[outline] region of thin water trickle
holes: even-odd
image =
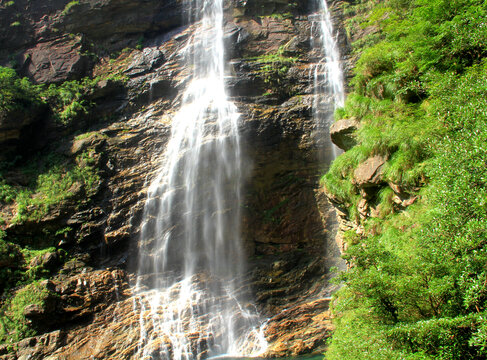
[[[233,356],[257,355],[265,351],[266,343],[260,333],[258,313],[242,289],[240,282],[245,266],[240,234],[240,192],[244,174],[238,127],[239,115],[234,104],[228,100],[224,85],[223,15],[222,0],[196,0],[186,6],[189,20],[197,22],[198,29],[193,32],[183,52],[184,66],[192,70],[191,79],[183,95],[180,109],[172,120],[171,136],[167,146],[160,172],[149,188],[141,228],[136,291],[138,298],[135,305],[140,311],[140,338],[137,357],[143,359],[193,359],[226,354]]]
[[[318,50],[317,58],[317,63],[313,70],[314,94],[314,101],[313,108],[315,121],[318,129],[318,136],[327,139],[331,143],[329,139],[329,129],[333,121],[333,114],[336,109],[344,106],[345,98],[344,79],[340,55],[337,43],[338,33],[334,33],[333,24],[326,0],[317,0],[318,10],[312,17],[312,23],[311,40],[313,49]],[[331,161],[337,156],[339,150],[335,145],[331,145],[332,151],[332,158],[327,160]]]

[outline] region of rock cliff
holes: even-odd
[[[83,84],[79,101],[85,111],[79,112],[71,123],[60,122],[53,104],[44,102],[27,111],[0,112],[0,141],[4,149],[0,185],[18,192],[28,189],[26,210],[19,198],[0,197],[0,224],[8,257],[0,265],[16,281],[2,281],[1,285],[11,294],[2,298],[2,316],[13,318],[16,304],[21,303],[18,321],[23,328],[2,324],[5,344],[0,347],[0,359],[127,359],[133,357],[139,336],[138,304],[130,289],[142,210],[148,185],[157,172],[169,134],[171,117],[180,105],[180,94],[189,76],[188,69],[181,67],[180,53],[196,24],[182,25],[182,3],[178,1],[51,0],[40,2],[17,0],[0,5],[0,22],[5,30],[0,36],[0,64],[10,66],[36,84]],[[242,230],[248,261],[247,280],[261,314],[270,319],[265,332],[270,345],[268,355],[273,357],[322,351],[331,328],[327,310],[332,287],[328,284],[330,267],[336,265],[338,250],[334,241],[334,213],[319,186],[319,179],[326,169],[331,153],[331,143],[324,141],[313,117],[312,70],[318,56],[310,46],[312,3],[304,0],[293,2],[273,0],[226,1],[225,37],[228,62],[227,88],[241,115],[242,144],[246,158],[248,178],[244,192]],[[32,199],[42,198],[39,176],[52,173],[53,159],[56,169],[78,169],[83,175],[66,189],[67,195],[43,207]],[[363,190],[380,180],[380,165],[371,173],[366,165],[357,177]],[[354,143],[349,134],[354,124],[345,124],[336,130],[342,144]],[[42,295],[42,301],[19,301],[29,285]],[[341,23],[340,1],[332,5],[336,26]],[[346,49],[346,36],[340,34],[341,48]],[[370,159],[376,165],[382,159]]]

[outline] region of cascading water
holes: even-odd
[[[313,70],[314,90],[314,101],[313,106],[314,112],[314,116],[318,129],[318,136],[321,138],[329,139],[329,128],[333,120],[333,114],[335,109],[344,106],[345,96],[343,76],[343,72],[340,65],[340,56],[337,44],[337,34],[334,33],[331,17],[326,0],[317,0],[318,4],[318,12],[313,15],[311,36],[312,47],[317,53],[317,63]],[[338,149],[332,144],[332,158],[326,159],[328,163],[336,157]]]
[[[191,78],[182,97],[180,109],[172,120],[171,134],[159,175],[150,185],[144,211],[139,247],[138,272],[136,287],[137,299],[135,304],[140,312],[140,338],[137,357],[143,359],[193,359],[228,354],[233,356],[258,354],[265,349],[266,343],[258,329],[260,322],[256,311],[246,297],[240,282],[244,266],[244,258],[240,235],[240,189],[243,177],[242,160],[238,129],[239,114],[234,104],[228,100],[224,85],[223,0],[196,0],[186,6],[191,21],[197,22],[197,28],[192,34],[183,53],[186,68],[191,69]]]
[[[334,33],[331,17],[326,0],[317,0],[317,12],[311,16],[312,27],[311,32],[311,41],[316,63],[313,69],[314,96],[313,101],[313,115],[317,131],[315,135],[316,142],[323,150],[320,160],[325,172],[340,151],[332,142],[330,136],[330,128],[334,118],[334,113],[337,108],[344,106],[345,94],[343,76],[337,42],[338,34]],[[341,256],[340,250],[334,238],[328,237],[326,247],[327,267],[336,267],[343,270],[347,267]],[[326,226],[330,234],[336,234],[338,224],[334,215],[328,218]],[[337,288],[329,284],[324,290],[327,297]]]

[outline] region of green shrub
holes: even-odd
[[[485,315],[487,308],[487,187],[486,165],[487,153],[487,27],[483,26],[487,12],[485,1],[469,0],[452,1],[438,0],[393,0],[381,2],[369,1],[349,6],[348,11],[357,15],[352,26],[374,26],[377,30],[374,41],[355,44],[355,50],[364,52],[357,65],[353,91],[342,110],[337,111],[336,118],[354,118],[360,120],[361,126],[357,134],[358,144],[336,159],[323,179],[324,186],[347,207],[350,217],[360,224],[363,230],[360,234],[346,233],[347,250],[344,256],[353,267],[339,277],[344,287],[335,295],[334,308],[336,329],[326,359],[487,359]],[[353,171],[364,159],[378,154],[388,157],[383,172],[384,180],[417,197],[416,202],[402,211],[394,207],[392,188],[384,184],[373,201],[380,218],[358,219],[356,209],[360,197],[353,183]],[[361,13],[361,8],[372,10],[369,14]]]
[[[75,80],[71,81],[67,81],[59,85],[52,84],[41,92],[42,96],[46,99],[53,109],[56,117],[62,124],[69,125],[81,115],[86,115],[91,104],[87,102],[86,97],[89,94],[96,83],[92,80],[86,79],[80,82]]]
[[[42,282],[37,281],[26,286],[18,291],[9,299],[5,302],[0,311],[2,312],[2,316],[0,316],[0,341],[4,342],[7,341],[11,343],[18,341],[26,337],[36,335],[36,330],[32,328],[28,321],[25,317],[23,313],[26,306],[31,304],[38,305],[41,307],[45,306],[46,300],[53,295]]]
[[[27,109],[34,105],[42,103],[39,93],[38,87],[32,84],[28,79],[24,78],[23,79],[19,78],[14,70],[6,67],[0,67],[0,111],[22,110]]]
[[[284,46],[282,46],[274,53],[266,54],[248,59],[254,61],[258,64],[260,68],[257,72],[257,75],[262,78],[268,87],[268,88],[264,96],[284,94],[289,95],[292,91],[290,86],[283,86],[290,68],[298,61],[297,57],[288,56]]]
[[[101,77],[97,77],[92,79],[87,77],[80,80],[76,80],[66,81],[60,84],[40,85],[34,85],[26,78],[19,78],[13,69],[5,67],[0,67],[0,111],[22,110],[27,111],[34,106],[38,106],[42,104],[49,104],[55,119],[61,124],[65,126],[72,125],[83,116],[89,113],[94,104],[89,98],[93,92],[99,81],[103,79],[124,82],[126,81],[126,77],[117,72],[111,73]]]
[[[76,195],[73,191],[84,191],[85,195],[90,196],[94,194],[97,185],[100,179],[95,164],[95,160],[98,155],[92,150],[87,150],[77,157],[75,164],[64,162],[62,158],[55,156],[46,159],[43,168],[27,168],[23,170],[36,179],[31,188],[18,189],[15,199],[17,206],[17,212],[16,216],[12,221],[16,223],[39,220],[46,215],[50,208],[55,205]]]

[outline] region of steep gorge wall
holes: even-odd
[[[181,2],[54,1],[39,4],[17,0],[14,4],[0,8],[0,20],[6,31],[0,40],[0,63],[11,65],[37,83],[61,83],[66,80],[98,77],[96,84],[83,92],[90,109],[67,125],[58,122],[48,104],[36,115],[17,122],[6,121],[13,116],[7,112],[0,120],[0,130],[11,135],[0,138],[4,146],[3,159],[15,163],[2,172],[3,183],[19,188],[30,186],[32,174],[24,171],[28,163],[35,163],[40,169],[52,153],[61,158],[63,166],[90,166],[97,175],[89,187],[75,182],[64,199],[50,205],[43,216],[18,219],[19,202],[2,200],[0,211],[5,235],[3,240],[18,258],[3,263],[5,271],[25,273],[34,268],[42,270],[42,275],[19,278],[20,282],[9,291],[20,294],[30,281],[48,276],[50,280],[36,281],[36,286],[50,294],[39,303],[24,304],[19,321],[40,334],[13,344],[13,340],[34,333],[7,326],[7,344],[0,349],[3,359],[20,359],[30,354],[32,359],[85,358],[89,357],[123,359],[133,356],[139,334],[138,321],[130,288],[141,214],[146,188],[157,171],[170,129],[171,116],[178,108],[180,93],[188,79],[188,70],[180,66],[180,53],[195,25],[182,26]],[[330,143],[316,138],[316,124],[312,117],[312,68],[317,59],[310,46],[310,15],[314,5],[306,1],[290,2],[250,0],[227,2],[225,35],[229,68],[228,89],[241,114],[241,131],[248,175],[244,199],[243,235],[249,263],[248,280],[261,313],[272,318],[266,331],[270,344],[269,355],[277,356],[322,351],[331,326],[328,316],[328,268],[334,264],[333,213],[319,186],[319,178],[327,169],[322,155],[331,153]],[[20,251],[26,247],[48,250],[36,256]],[[12,312],[11,299],[3,298],[3,311],[7,316]],[[333,6],[335,24],[340,24],[340,1]],[[340,29],[342,50],[348,41]],[[23,156],[13,161],[18,152]]]

